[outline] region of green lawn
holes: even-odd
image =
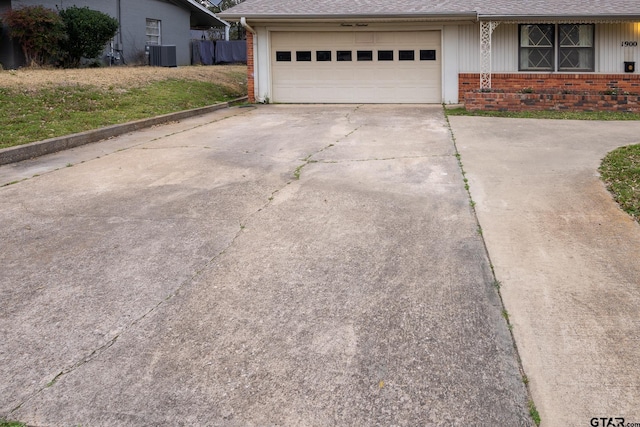
[[[640,222],[640,144],[621,147],[609,153],[603,160],[599,170],[602,178],[618,203],[624,211]]]
[[[464,107],[460,108],[446,109],[448,115],[457,116],[474,116],[495,117],[518,118],[547,119],[576,120],[640,120],[640,114],[635,113],[617,112],[589,112],[567,111],[528,111],[518,112],[478,111],[468,111]]]
[[[141,87],[123,90],[112,87],[101,89],[93,86],[69,85],[33,90],[7,88],[0,87],[0,149],[58,136],[94,129],[101,127],[188,109],[210,105],[246,95],[246,92],[230,89],[226,86],[208,82],[172,79],[150,83]],[[239,74],[236,78],[245,79],[244,75]]]

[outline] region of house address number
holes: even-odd
[[[638,46],[638,42],[636,41],[622,41],[621,44],[622,47],[634,47]]]

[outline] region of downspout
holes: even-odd
[[[253,78],[254,88],[254,99],[261,103],[265,103],[265,99],[261,97],[258,97],[257,93],[259,88],[257,84],[256,80],[258,61],[256,61],[257,45],[257,33],[246,21],[246,17],[240,17],[240,23],[242,26],[244,28],[252,34],[253,43],[252,44],[252,50],[253,62],[252,60],[253,67],[251,77]]]
[[[246,22],[246,18],[245,17],[241,17],[240,20],[240,22],[242,26],[253,34],[256,35],[256,31]]]

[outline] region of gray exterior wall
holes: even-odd
[[[144,50],[146,43],[146,19],[156,19],[161,21],[161,44],[166,45],[176,45],[177,65],[189,65],[191,61],[190,40],[190,12],[167,2],[155,0],[121,0],[122,19],[121,23],[123,50],[127,63],[135,63],[137,58],[144,54]]]
[[[54,9],[58,8],[62,9],[74,6],[85,7],[105,13],[118,19],[118,3],[120,3],[120,33],[114,38],[114,46],[120,46],[126,64],[139,64],[146,60],[145,52],[146,38],[146,18],[161,20],[161,43],[165,45],[176,45],[177,65],[189,65],[191,61],[190,38],[190,11],[163,0],[0,0],[0,11],[9,9],[9,4],[14,9],[26,6],[41,5]],[[16,44],[11,42],[6,32],[0,40],[0,62],[6,70],[24,65],[24,61],[20,49]]]

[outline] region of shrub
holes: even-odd
[[[27,6],[25,7],[8,11],[4,13],[3,18],[9,28],[11,36],[17,39],[22,49],[26,61],[28,65],[44,65],[49,63],[56,59],[59,53],[59,46],[62,40],[66,38],[65,26],[60,16],[54,11],[41,6]]]
[[[108,15],[98,11],[92,10],[86,7],[81,8],[74,6],[59,11],[60,16],[66,27],[67,38],[63,39],[60,44],[63,55],[63,65],[66,67],[76,67],[80,65],[81,58],[93,59],[99,56],[103,51],[107,42],[115,36],[119,26],[118,21],[114,18]]]

